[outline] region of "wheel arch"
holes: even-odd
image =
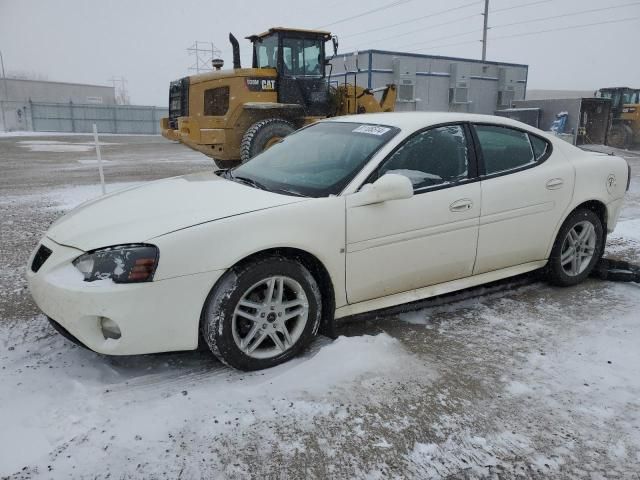
[[[322,295],[322,315],[320,329],[321,333],[331,338],[335,338],[335,324],[334,320],[335,306],[335,292],[333,282],[329,273],[325,266],[317,257],[308,251],[292,247],[271,247],[250,254],[237,261],[228,270],[236,269],[247,264],[269,256],[279,256],[298,261],[307,268],[317,282]],[[205,310],[210,297],[215,291],[224,275],[222,275],[212,287],[202,307],[199,331],[200,333]],[[201,337],[198,344],[202,343]]]
[[[599,200],[594,199],[585,201],[578,205],[573,209],[571,213],[579,208],[586,208],[593,211],[600,218],[605,236],[606,237],[608,218],[608,212],[606,204]]]

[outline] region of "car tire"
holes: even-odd
[[[295,126],[290,122],[279,118],[268,118],[270,119],[261,120],[251,125],[244,134],[241,143],[240,154],[242,163],[246,162],[281,139],[292,133],[296,130]]]
[[[203,313],[201,328],[203,338],[216,357],[228,366],[247,371],[268,368],[284,362],[295,356],[312,341],[318,331],[322,313],[321,293],[316,281],[309,271],[298,261],[280,256],[270,256],[229,270],[218,282],[208,297]]]
[[[546,272],[548,280],[551,284],[559,286],[570,286],[578,284],[587,278],[603,254],[605,237],[602,221],[596,213],[586,208],[579,208],[571,213],[562,225],[555,240],[547,266]]]

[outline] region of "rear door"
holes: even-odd
[[[551,143],[543,138],[519,129],[497,125],[475,124],[474,135],[477,146],[481,176],[482,201],[477,256],[474,274],[482,273],[534,261],[544,260],[554,233],[572,197],[574,182],[574,170],[568,159],[560,152],[553,152]]]
[[[393,152],[370,178],[371,182],[388,172],[407,176],[414,185],[414,196],[408,199],[389,201],[373,205],[351,206],[347,198],[347,228],[346,277],[348,302],[354,303],[461,278],[471,275],[475,258],[480,208],[480,185],[476,178],[476,165],[467,126],[455,124],[427,129],[410,137]]]

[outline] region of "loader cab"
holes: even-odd
[[[277,70],[277,79],[276,86],[279,103],[300,105],[304,111],[304,116],[327,116],[330,110],[329,89],[325,71],[325,42],[332,38],[329,32],[306,30],[298,30],[278,28],[274,28],[262,34],[248,37],[253,43],[253,68],[269,68]]]
[[[611,88],[604,88],[599,90],[596,94],[597,97],[610,99],[612,103],[612,114],[614,119],[620,117],[624,107],[624,105],[633,104],[640,104],[640,89],[634,89],[626,87],[613,87]]]

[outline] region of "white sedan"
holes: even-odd
[[[631,173],[622,158],[585,152],[540,130],[500,117],[451,113],[387,113],[334,118],[307,126],[236,169],[169,178],[108,195],[80,206],[53,224],[29,259],[28,280],[33,299],[59,332],[101,354],[123,355],[194,349],[204,341],[220,360],[236,368],[251,370],[277,365],[300,352],[323,327],[331,331],[335,319],[413,301],[544,268],[550,283],[573,286],[587,277],[603,252],[606,234],[614,230]]]

